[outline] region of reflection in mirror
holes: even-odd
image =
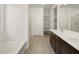
[[[59,23],[58,26],[59,24],[59,29],[67,30],[71,30],[74,31],[79,32],[79,4],[67,4],[65,5],[61,5],[58,10],[58,17],[57,15]]]

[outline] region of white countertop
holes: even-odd
[[[50,32],[51,31],[61,38],[66,42],[79,51],[79,33],[77,32],[72,31],[68,30],[61,31],[59,30],[52,30],[51,28]]]
[[[24,41],[20,40],[22,41],[6,41],[0,42],[0,54],[17,54],[20,50],[24,44],[26,42]]]

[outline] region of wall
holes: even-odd
[[[54,29],[54,11],[53,6],[50,10],[50,29]]]
[[[26,30],[25,28],[26,34],[26,38],[25,38],[27,41],[26,45],[28,46],[26,46],[28,50],[30,43],[29,43],[31,36],[31,26],[30,13],[30,9],[29,5],[26,5]]]
[[[71,14],[70,12],[69,14],[70,24],[70,30],[71,30],[79,32],[79,9],[77,9],[73,8],[75,9],[70,9]],[[76,23],[77,23],[77,24],[76,25]]]
[[[30,13],[31,25],[31,34],[32,36],[37,35],[43,35],[43,24],[44,26],[43,21],[43,7],[42,6],[38,7],[40,6],[36,7],[30,7]]]
[[[71,30],[78,32],[79,32],[79,14],[76,15],[71,17]]]
[[[68,14],[67,9],[61,8],[60,8],[58,12],[58,16],[59,24],[59,28],[66,29],[68,29]]]
[[[1,37],[1,4],[0,7],[0,42],[2,38]]]
[[[5,5],[1,4],[0,7],[0,41],[3,41],[5,39],[6,35],[5,36],[6,30],[6,10]]]
[[[28,26],[28,5],[18,5],[20,4],[16,5],[17,4],[13,5],[6,5],[6,40],[28,40],[28,29],[29,31]]]

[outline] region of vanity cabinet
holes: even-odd
[[[79,52],[78,50],[77,50],[73,47],[67,43],[65,41],[61,40],[62,42],[61,49],[61,53],[64,54],[78,54]]]
[[[54,45],[55,49],[54,48],[55,52],[56,53],[61,53],[61,44],[60,46],[61,41],[57,38],[59,37],[55,37],[55,41]]]
[[[61,41],[60,41],[59,37],[58,37],[52,34],[55,34],[51,32],[50,33],[50,43],[52,47],[56,54],[57,52],[58,54],[61,53],[61,44],[60,46]]]
[[[54,45],[53,43],[53,41],[54,43],[53,38],[54,40],[52,32],[49,32],[50,39],[50,43],[53,49],[54,48],[53,44]]]
[[[78,54],[79,52],[78,50],[77,50],[66,42],[62,39],[52,32],[50,32],[50,43],[52,47],[56,54]]]

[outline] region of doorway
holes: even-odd
[[[34,5],[30,7],[30,13],[31,25],[31,36],[34,36],[39,35],[43,36],[43,7],[42,6],[36,7],[36,4],[34,7]]]

